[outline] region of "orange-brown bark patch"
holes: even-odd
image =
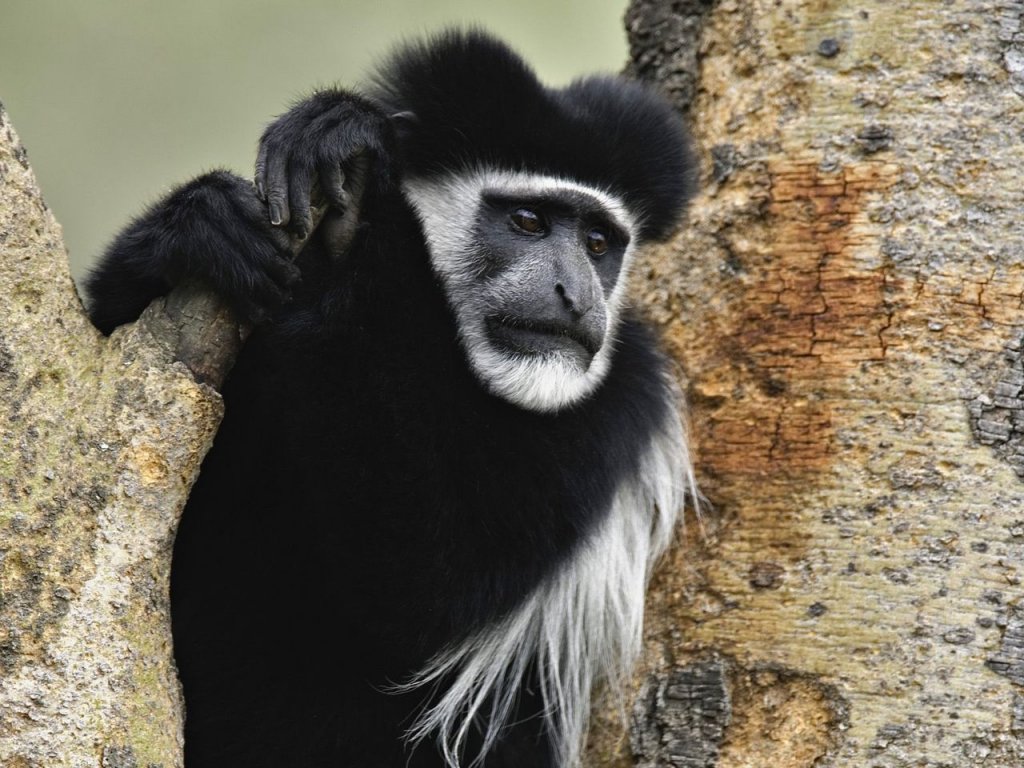
[[[736,343],[721,352],[721,363],[702,373],[697,397],[715,390],[721,395],[716,408],[702,409],[696,428],[702,466],[712,475],[775,475],[819,471],[833,456],[832,408],[822,393],[829,381],[848,374],[855,365],[885,360],[887,342],[882,335],[890,324],[886,271],[878,266],[878,248],[864,212],[866,198],[892,185],[900,168],[892,164],[868,161],[833,172],[823,172],[817,163],[778,160],[768,163],[768,193],[760,232],[765,238],[756,257],[745,260],[744,290],[731,334]],[[782,392],[789,392],[786,408],[775,397]]]

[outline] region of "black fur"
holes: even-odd
[[[665,363],[646,329],[632,317],[623,321],[610,373],[596,394],[558,415],[527,412],[489,394],[469,371],[443,291],[432,273],[420,226],[395,180],[481,160],[609,186],[645,213],[645,236],[664,235],[682,206],[691,166],[677,121],[662,104],[636,86],[610,80],[585,80],[563,91],[544,91],[521,62],[502,45],[479,34],[453,35],[400,54],[383,77],[390,84],[370,101],[337,90],[318,95],[279,120],[264,138],[259,182],[263,196],[282,201],[300,226],[306,202],[284,187],[321,162],[346,162],[363,150],[375,159],[356,242],[343,259],[330,256],[330,244],[314,237],[298,259],[302,282],[281,258],[286,245],[279,229],[269,227],[250,185],[222,171],[198,178],[171,194],[119,235],[88,283],[93,319],[104,332],[135,318],[149,300],[188,276],[206,279],[251,318],[271,317],[252,334],[225,388],[226,418],[188,504],[176,543],[172,587],[175,652],[187,698],[186,765],[190,768],[364,768],[442,765],[434,744],[424,743],[411,754],[401,738],[431,691],[396,694],[385,689],[417,672],[438,651],[510,611],[570,555],[604,517],[617,484],[638,471],[637,459],[674,404],[662,375]],[[535,691],[524,689],[511,725],[483,764],[489,768],[543,768],[555,765]],[[389,115],[406,109],[417,113],[414,122],[404,117],[396,138]]]
[[[203,280],[232,304],[242,317],[256,321],[265,320],[268,308],[281,304],[299,278],[299,270],[287,260],[289,241],[286,233],[269,225],[265,207],[259,202],[251,184],[225,171],[214,171],[180,187],[136,219],[118,235],[88,279],[86,289],[90,302],[90,316],[95,325],[105,333],[138,317],[152,299],[168,292],[171,287],[188,278]]]
[[[429,175],[479,163],[509,170],[530,169],[613,189],[643,218],[640,236],[645,239],[666,237],[676,221],[683,204],[693,191],[695,165],[679,116],[660,98],[639,84],[602,76],[581,79],[561,90],[543,86],[525,63],[502,43],[483,33],[453,33],[399,50],[377,78],[373,96],[394,113],[411,112],[415,117],[402,144],[402,160],[407,175]]]

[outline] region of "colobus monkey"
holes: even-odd
[[[326,89],[301,102],[269,126],[261,140],[255,185],[222,170],[197,177],[154,205],[117,237],[88,281],[91,317],[108,334],[183,279],[203,279],[256,326],[224,388],[227,415],[186,509],[174,550],[172,608],[175,651],[186,702],[187,768],[388,768],[483,765],[487,768],[569,768],[579,763],[592,685],[626,672],[640,645],[644,590],[653,562],[669,543],[691,474],[672,374],[651,332],[627,307],[625,285],[636,247],[670,234],[690,191],[694,165],[678,115],[642,86],[610,77],[588,77],[561,89],[546,88],[506,45],[480,32],[451,32],[398,50],[363,93]],[[310,188],[317,184],[338,215],[353,202],[348,182],[358,157],[369,159],[355,240],[339,249],[331,220],[320,225],[294,263],[288,259],[286,229],[309,229]]]

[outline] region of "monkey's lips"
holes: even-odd
[[[557,321],[539,320],[510,316],[495,316],[487,319],[486,324],[488,335],[493,343],[504,350],[521,355],[543,355],[556,354],[567,355],[587,368],[600,347],[601,341],[579,324]]]

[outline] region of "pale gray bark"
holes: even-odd
[[[43,200],[27,162],[27,155],[0,105],[0,388],[0,766],[15,768],[168,768],[181,765],[181,702],[171,652],[167,595],[171,548],[178,517],[220,421],[223,407],[217,390],[234,361],[245,335],[228,308],[201,286],[189,284],[154,302],[137,322],[104,339],[88,322],[70,279],[60,229]],[[348,191],[353,204],[332,223],[335,246],[344,249],[354,235],[366,165],[363,160],[349,176]],[[325,210],[315,192],[314,226]]]
[[[0,109],[0,390],[0,764],[14,768],[180,767],[181,710],[171,654],[168,618],[168,579],[171,543],[176,520],[221,417],[221,399],[211,387],[198,384],[185,364],[174,360],[179,325],[157,302],[140,322],[104,339],[86,319],[69,274],[60,229],[42,200],[21,145]]]

